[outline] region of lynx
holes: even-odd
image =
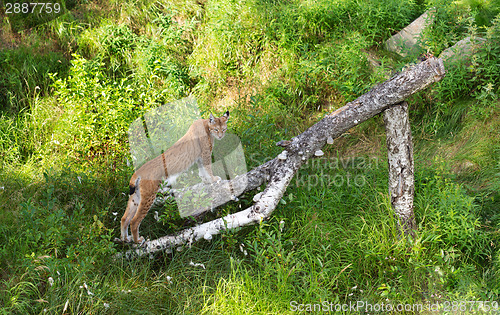
[[[198,166],[200,178],[210,182],[219,181],[221,178],[212,174],[211,156],[215,138],[221,140],[224,136],[227,129],[227,121],[229,117],[229,111],[219,118],[215,118],[211,113],[209,119],[200,119],[193,122],[186,134],[182,137],[164,153],[149,161],[137,170],[132,176],[129,183],[129,198],[126,210],[121,220],[121,242],[131,242],[128,233],[129,224],[134,243],[144,243],[144,238],[139,236],[139,226],[154,202],[162,180],[166,179],[167,184],[173,184],[179,175],[191,167],[196,162]]]

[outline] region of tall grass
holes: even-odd
[[[69,64],[66,58],[61,54],[57,52],[48,52],[44,54],[33,53],[29,48],[22,48],[14,51],[8,50],[0,50],[0,69],[3,74],[0,79],[0,110],[7,113],[12,114],[29,107],[30,100],[41,94],[43,96],[48,95],[50,83],[49,73],[58,73],[63,76],[67,71]]]

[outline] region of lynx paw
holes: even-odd
[[[214,176],[213,179],[214,182],[218,182],[221,181],[221,177],[217,176]]]
[[[133,240],[131,236],[127,236],[129,237],[121,238],[114,238],[114,242],[118,244],[126,244],[133,243]]]
[[[138,242],[136,243],[134,242],[132,246],[134,248],[139,248],[143,246],[145,244],[146,240],[141,236],[138,240]]]
[[[121,240],[123,243],[132,243],[133,241],[132,236],[125,236],[127,237],[122,237]]]

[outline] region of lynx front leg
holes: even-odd
[[[143,180],[141,183],[141,198],[136,212],[131,221],[130,227],[133,239],[135,243],[140,243],[144,242],[144,238],[139,236],[139,227],[142,221],[150,209],[156,197],[157,192],[159,187],[159,181],[147,181]]]
[[[133,241],[129,238],[128,229],[128,228],[132,219],[135,215],[137,211],[141,198],[138,187],[136,191],[131,195],[130,195],[126,210],[121,220],[121,240],[124,242],[129,242]]]
[[[200,160],[198,160],[199,174],[201,178],[205,179],[208,183],[220,181],[222,179],[218,176],[214,176],[212,171],[211,156],[212,155],[206,154],[202,154],[201,162]]]

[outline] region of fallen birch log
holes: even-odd
[[[242,211],[205,223],[184,230],[174,235],[169,235],[145,242],[140,246],[119,254],[118,257],[142,256],[159,251],[170,251],[174,248],[184,245],[189,245],[201,239],[210,240],[213,235],[219,234],[223,231],[259,222],[269,217],[276,207],[293,177],[302,164],[319,152],[329,138],[337,138],[351,128],[380,113],[392,105],[400,103],[413,94],[440,80],[446,73],[441,59],[430,58],[376,86],[372,90],[328,115],[299,135],[292,139],[281,144],[286,150],[277,157],[247,173],[246,187],[241,193],[254,189],[267,181],[267,186],[262,193],[261,197],[250,207]],[[198,188],[224,193],[233,185],[238,185],[239,178],[222,183],[217,183]]]

